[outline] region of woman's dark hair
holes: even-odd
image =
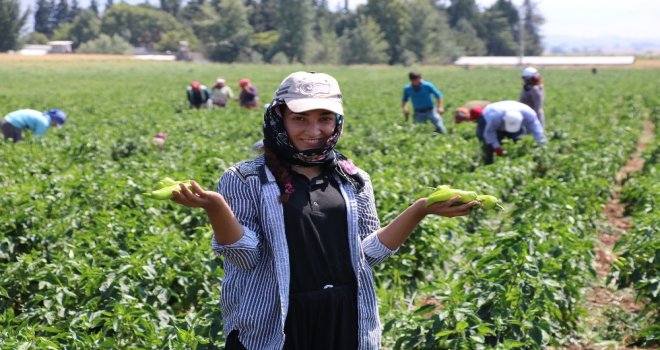
[[[285,164],[280,160],[275,151],[265,145],[264,150],[265,163],[271,171],[280,189],[281,194],[278,198],[281,203],[286,203],[294,190],[291,182],[292,176],[290,171],[290,167]]]

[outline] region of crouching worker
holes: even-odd
[[[62,125],[66,122],[67,117],[65,113],[58,109],[53,109],[43,112],[31,109],[24,109],[11,112],[4,117],[0,122],[3,135],[5,140],[12,139],[14,143],[23,139],[22,130],[27,129],[32,130],[37,138],[45,134],[49,127],[58,127]]]
[[[476,136],[482,143],[482,148],[484,155],[484,164],[493,164],[493,152],[499,156],[503,156],[503,150],[501,143],[504,138],[509,138],[515,141],[519,140],[524,134],[531,134],[537,142],[542,145],[546,143],[543,126],[540,123],[535,112],[528,106],[522,103],[515,101],[501,101],[490,104],[483,109],[476,107],[470,110],[471,117],[477,121],[477,129]]]

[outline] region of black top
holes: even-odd
[[[348,239],[347,210],[337,182],[331,175],[323,174],[310,180],[305,176],[292,171],[292,183],[295,190],[283,207],[284,211],[285,228],[289,254],[291,279],[290,286],[290,293],[304,292],[323,289],[327,284],[336,286],[356,283],[355,274],[351,263]]]

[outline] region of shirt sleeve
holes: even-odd
[[[528,133],[532,134],[535,140],[540,144],[545,144],[546,142],[544,131],[543,127],[539,121],[536,115],[532,113],[523,112],[524,117],[523,122],[525,128]]]
[[[358,212],[358,228],[360,236],[362,240],[361,246],[369,266],[375,266],[390,256],[396,253],[397,249],[391,250],[381,242],[377,235],[377,233],[380,228],[380,221],[377,215],[373,190],[369,176],[362,171],[361,174],[365,180],[365,187],[362,192],[357,196]]]
[[[486,119],[486,124],[484,130],[484,139],[486,144],[490,145],[494,148],[497,148],[501,146],[497,138],[497,130],[499,122],[501,118],[496,117],[494,118],[490,118]]]
[[[538,89],[539,88],[535,88],[531,90],[531,98],[532,104],[531,108],[538,114],[541,108],[541,103],[542,105],[543,98],[542,94],[543,94],[542,90]]]
[[[430,88],[431,94],[435,96],[437,98],[442,99],[443,97],[442,93],[440,91],[434,84],[430,83],[428,83],[428,87]]]
[[[407,88],[404,88],[403,90],[402,103],[407,102],[409,100],[410,96],[409,92]]]
[[[37,121],[34,125],[34,129],[35,137],[40,137],[45,134],[48,129],[50,125],[47,124],[46,121]]]
[[[224,256],[227,261],[242,269],[248,270],[254,268],[261,258],[261,236],[259,235],[260,229],[258,216],[259,200],[258,195],[251,191],[248,182],[250,179],[241,178],[233,169],[228,169],[220,180],[218,186],[218,192],[222,194],[240,224],[243,228],[243,235],[238,241],[231,244],[225,245],[218,244],[214,235],[212,239],[212,247],[216,253]]]

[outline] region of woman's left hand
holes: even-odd
[[[439,202],[435,203],[430,206],[426,207],[426,202],[427,198],[423,198],[422,200],[426,215],[431,214],[448,217],[463,216],[470,214],[472,207],[480,205],[479,201],[472,201],[464,204],[456,205],[461,197],[456,195],[455,197],[443,202]]]

